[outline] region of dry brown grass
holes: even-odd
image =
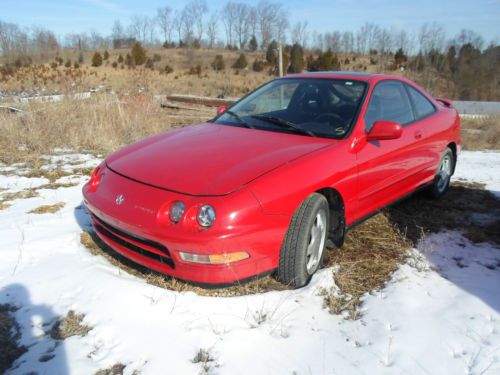
[[[65,317],[56,321],[52,327],[49,333],[52,338],[56,340],[64,340],[67,338],[74,336],[85,336],[92,328],[89,326],[82,324],[84,316],[83,314],[78,314],[71,310],[70,310]]]
[[[21,334],[19,325],[12,315],[17,310],[13,306],[6,304],[1,304],[0,309],[0,373],[2,373],[11,367],[12,363],[24,353],[28,350],[23,346],[19,346],[17,342],[20,338]]]
[[[95,373],[95,375],[122,375],[124,370],[126,366],[120,363],[118,363],[109,368],[100,370]],[[139,374],[135,372],[134,372],[133,374]]]
[[[81,243],[94,255],[100,255],[107,259],[110,263],[120,268],[128,273],[143,279],[149,284],[159,287],[179,292],[192,291],[200,295],[207,296],[221,296],[225,297],[252,294],[260,293],[272,290],[283,290],[288,288],[270,276],[265,276],[243,284],[239,284],[224,288],[206,289],[153,271],[139,265],[116,253],[100,240],[98,236],[94,233],[82,232],[80,238]]]
[[[65,202],[60,202],[55,204],[49,205],[43,205],[36,208],[27,213],[40,214],[55,213],[59,211],[65,206]]]
[[[483,150],[487,149],[496,150],[500,150],[500,114],[492,115],[485,118],[477,119],[462,119],[462,140],[464,149],[469,150]]]
[[[0,210],[6,209],[10,206],[10,202],[11,202],[18,199],[25,199],[29,198],[36,197],[39,195],[37,189],[26,189],[18,192],[6,193],[5,193],[0,196]]]
[[[327,253],[326,265],[336,267],[333,276],[340,293],[334,288],[322,291],[324,298],[324,304],[332,314],[339,314],[346,313],[347,318],[354,319],[360,317],[359,308],[363,295],[382,287],[406,256],[410,243],[405,237],[389,219],[386,215],[379,214],[363,223],[348,234],[344,246],[339,250],[335,250]]]

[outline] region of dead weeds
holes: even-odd
[[[55,204],[49,205],[43,205],[36,208],[27,213],[40,214],[55,213],[59,211],[65,206],[65,202],[60,202]]]
[[[37,189],[29,188],[31,189],[27,189],[19,191],[20,192],[3,193],[0,198],[0,210],[6,209],[6,208],[10,207],[10,202],[14,201],[14,200],[31,198],[39,196]]]
[[[118,363],[109,368],[100,370],[95,373],[95,375],[123,375],[123,372],[126,366],[120,363]]]
[[[234,285],[224,288],[212,288],[208,289],[158,273],[137,264],[122,256],[111,249],[93,232],[82,232],[80,236],[80,241],[89,251],[93,255],[100,255],[107,259],[110,263],[118,267],[126,272],[144,280],[149,284],[162,288],[174,291],[181,292],[191,291],[203,296],[226,297],[261,293],[272,290],[284,290],[288,288],[270,276],[259,277],[249,282]]]
[[[71,310],[70,310],[65,317],[56,321],[52,327],[49,333],[52,338],[56,340],[64,340],[67,338],[74,336],[85,336],[92,328],[89,326],[82,324],[84,316],[83,314],[78,314]]]

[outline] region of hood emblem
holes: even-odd
[[[117,205],[121,205],[123,202],[125,198],[123,198],[125,197],[121,194],[117,196],[115,202]]]

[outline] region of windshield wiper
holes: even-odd
[[[236,113],[230,110],[227,110],[222,113],[230,115],[235,118],[244,126],[248,128],[255,129],[257,129],[256,128],[248,123],[244,120]]]
[[[278,117],[263,115],[253,115],[250,117],[263,121],[277,125],[286,128],[294,130],[295,132],[314,137],[316,137],[316,135],[312,132],[308,130],[300,128],[295,124],[292,122],[282,119]]]

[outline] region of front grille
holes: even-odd
[[[163,245],[157,242],[139,237],[119,229],[105,222],[96,216],[92,214],[96,228],[99,233],[129,250],[155,261],[162,264],[170,266],[171,268],[175,268],[175,265],[167,248]],[[147,247],[153,248],[159,250],[166,255],[161,255],[147,249]],[[137,246],[139,245],[143,245],[145,247]]]

